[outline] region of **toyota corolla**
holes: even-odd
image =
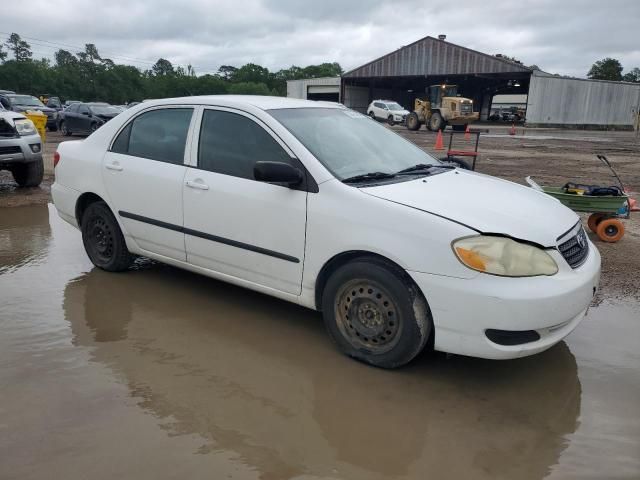
[[[80,229],[87,254],[96,267],[109,271],[126,271],[137,254],[322,311],[328,333],[341,351],[354,358],[380,367],[393,368],[409,362],[428,345],[440,351],[485,358],[508,359],[541,352],[565,338],[581,321],[599,284],[600,257],[576,214],[545,194],[513,183],[446,165],[366,116],[335,104],[269,97],[209,96],[149,101],[125,111],[84,140],[61,143],[55,155],[56,180],[51,192],[60,217]]]

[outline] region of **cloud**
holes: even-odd
[[[504,53],[554,73],[584,76],[593,62],[606,56],[619,58],[626,70],[640,65],[640,45],[637,40],[637,20],[640,16],[640,2],[615,0],[604,3],[596,0],[572,1],[533,0],[526,2],[499,0],[481,2],[461,0],[452,4],[407,0],[325,0],[318,2],[290,0],[187,0],[180,2],[173,0],[113,0],[98,3],[92,0],[67,0],[63,2],[35,0],[26,9],[24,3],[10,2],[3,6],[1,31],[16,32],[29,39],[36,57],[50,56],[64,43],[70,51],[76,51],[86,43],[95,43],[102,54],[120,63],[129,63],[145,69],[161,56],[181,65],[192,64],[198,73],[213,72],[222,64],[240,65],[249,62],[261,64],[273,70],[290,66],[337,61],[346,69],[351,69],[427,35],[447,34],[448,41],[490,54]],[[34,22],[34,11],[41,20]]]

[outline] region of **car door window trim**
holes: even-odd
[[[246,250],[287,261],[294,263],[301,263],[299,258],[250,244],[214,235],[158,220],[128,212],[124,211],[118,211],[119,216],[144,223],[156,226],[188,235],[208,240]]]

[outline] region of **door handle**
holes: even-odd
[[[208,190],[209,186],[204,183],[196,181],[186,181],[185,184],[188,187],[196,189],[204,190]]]
[[[110,170],[118,171],[122,171],[123,169],[123,167],[118,164],[114,163],[110,164],[106,164],[105,167]]]

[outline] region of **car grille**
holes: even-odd
[[[473,107],[471,103],[462,103],[460,107],[460,110],[461,114],[469,114],[473,113]]]
[[[569,265],[574,269],[583,264],[587,257],[589,250],[589,243],[583,227],[581,226],[579,231],[572,237],[566,241],[558,245],[558,249]]]
[[[0,155],[17,154],[22,153],[21,150],[20,146],[0,146]]]

